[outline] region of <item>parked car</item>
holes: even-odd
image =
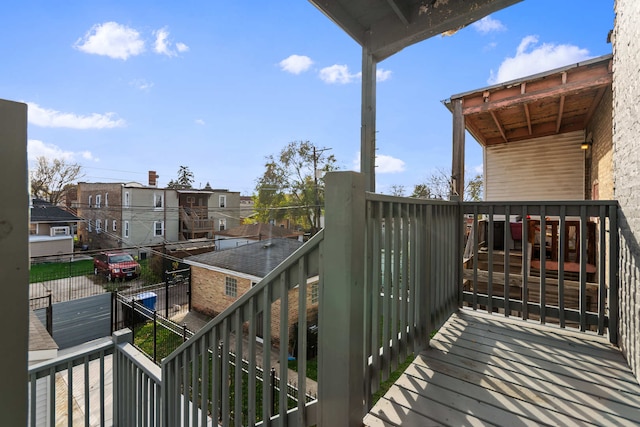
[[[116,280],[123,280],[137,278],[140,274],[140,265],[131,255],[125,252],[102,252],[94,257],[94,274],[97,275],[101,274],[106,276],[109,281]]]

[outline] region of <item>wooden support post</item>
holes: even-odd
[[[27,105],[10,101],[0,100],[0,156],[3,160],[0,177],[5,184],[0,190],[2,202],[0,206],[0,268],[2,272],[4,306],[0,313],[2,324],[11,326],[10,339],[0,347],[0,376],[3,380],[0,389],[0,411],[3,425],[27,425],[27,370],[29,327],[29,307],[28,303],[29,281],[29,249],[28,245],[29,225],[29,205],[27,159]]]
[[[451,184],[451,196],[455,196],[458,196],[461,202],[464,198],[465,179],[464,174],[465,150],[465,120],[462,111],[462,99],[452,100],[453,108],[453,146]],[[451,201],[455,199],[451,197]]]
[[[368,48],[363,45],[362,58],[362,93],[361,116],[361,171],[365,176],[365,191],[375,192],[375,161],[376,143],[375,144],[376,131],[376,61]]]
[[[319,425],[328,426],[348,426],[361,425],[366,410],[364,395],[364,246],[365,212],[364,175],[353,172],[333,172],[326,175],[326,217],[324,253],[325,275],[320,289],[319,318]]]

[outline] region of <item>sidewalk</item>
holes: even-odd
[[[211,318],[195,311],[179,313],[170,319],[179,324],[186,324],[188,330],[196,332],[207,324]],[[278,374],[280,369],[279,356],[278,349],[271,348],[271,368],[276,368],[276,374]],[[317,397],[317,384],[314,380],[307,378],[306,383],[307,394]],[[259,366],[263,367],[262,361],[263,347],[262,343],[256,342],[256,361]],[[296,386],[297,382],[298,373],[292,369],[288,369],[288,383]],[[243,338],[243,359],[248,360],[248,340],[245,335]],[[231,336],[230,348],[234,348],[235,342],[235,337]]]

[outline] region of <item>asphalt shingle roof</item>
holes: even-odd
[[[303,234],[303,233],[293,230],[262,223],[255,224],[244,224],[224,231],[216,232],[217,235],[248,238],[264,239],[299,236]]]
[[[192,261],[234,271],[259,277],[264,277],[301,246],[303,243],[296,240],[281,238],[274,238],[253,243],[222,251],[215,251],[192,256],[185,259],[185,261]]]
[[[40,199],[33,199],[32,204],[32,208],[30,209],[31,215],[30,222],[77,222],[81,220],[80,218],[61,208],[53,205],[50,203]]]

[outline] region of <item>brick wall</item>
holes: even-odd
[[[119,246],[118,236],[122,236],[122,220],[121,199],[122,186],[118,183],[79,183],[77,195],[78,209],[77,207],[78,216],[92,223],[91,231],[89,231],[87,222],[82,222],[78,224],[78,236],[81,244],[88,244],[90,249],[105,249],[117,247]],[[97,220],[100,220],[102,231],[97,233],[95,225]],[[96,199],[99,194],[100,198],[100,207],[96,207]],[[113,231],[113,221],[116,220],[116,231]],[[93,204],[89,207],[89,195]],[[105,221],[109,222],[105,227]]]
[[[587,134],[592,134],[593,142],[591,149],[591,167],[589,175],[590,179],[586,187],[587,199],[611,200],[614,196],[613,191],[613,155],[612,132],[612,91],[607,89],[599,105],[587,130]],[[594,186],[597,186],[597,195],[593,194]]]
[[[193,309],[209,316],[214,317],[220,313],[251,288],[251,280],[246,278],[234,276],[220,272],[194,266],[191,270],[192,296],[192,305]],[[288,292],[288,311],[287,342],[291,336],[294,324],[298,322],[298,306],[299,302],[298,289],[296,288]],[[281,301],[277,300],[272,304],[271,313],[271,336],[273,345],[279,345],[280,339],[280,319]],[[307,295],[307,305],[308,309],[307,318],[311,321],[317,320],[317,303],[312,305],[311,296],[311,290],[312,286],[308,286]],[[231,297],[225,294],[225,287],[226,277],[234,277],[237,281],[237,297]]]
[[[619,343],[629,364],[640,382],[640,246],[638,242],[640,238],[640,108],[638,104],[640,97],[640,82],[638,70],[640,65],[640,4],[637,0],[615,0],[616,23],[613,38],[613,151],[614,173],[614,196],[619,202],[621,210],[619,217],[620,239],[620,328]]]

